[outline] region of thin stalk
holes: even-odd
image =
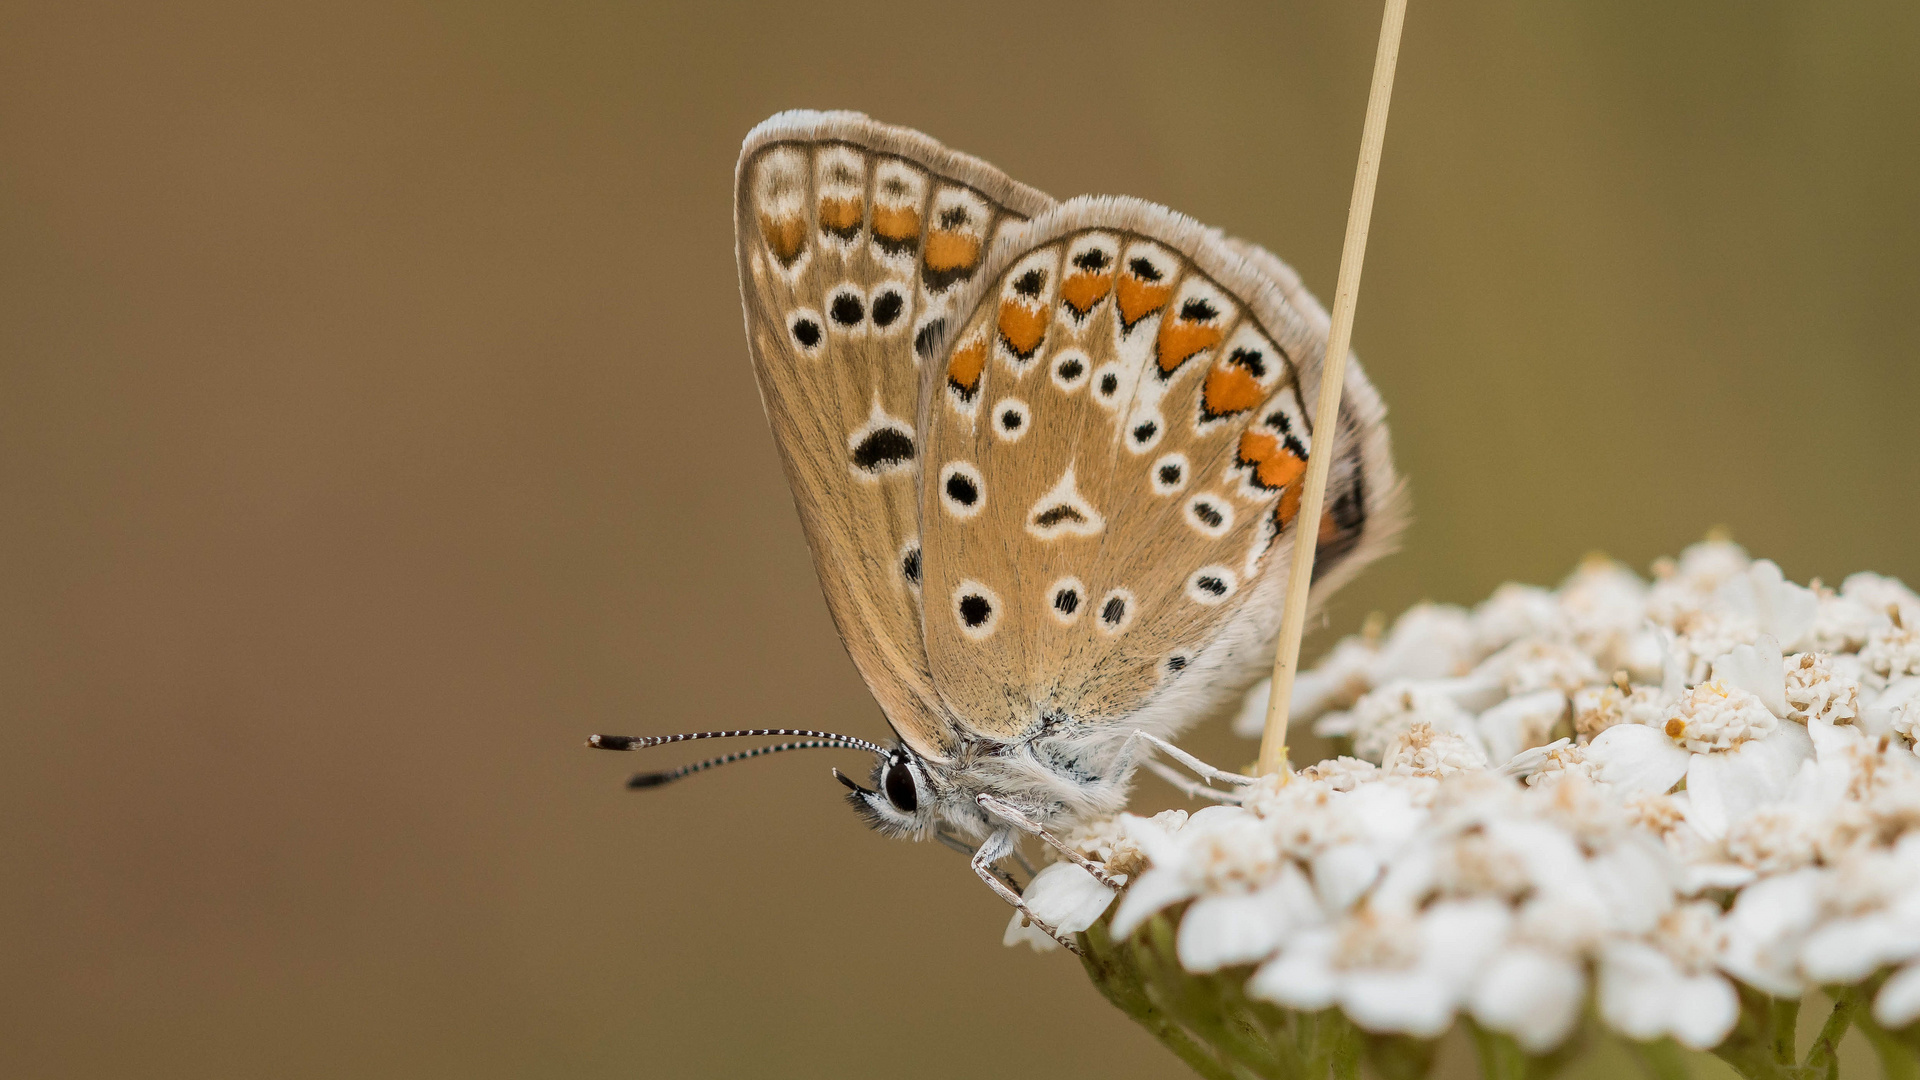
[[[1833,1007],[1808,1052],[1804,1063],[1809,1076],[1831,1080],[1838,1080],[1838,1046],[1866,999],[1860,990],[1854,987],[1838,987],[1829,991],[1834,1001]]]
[[[1622,1039],[1641,1068],[1653,1080],[1692,1080],[1693,1072],[1684,1049],[1670,1038],[1664,1038],[1650,1042],[1639,1042]]]
[[[1512,1037],[1486,1029],[1481,1025],[1469,1019],[1464,1022],[1474,1042],[1481,1069],[1483,1080],[1529,1080],[1531,1069],[1527,1056]]]
[[[1144,990],[1139,970],[1129,962],[1124,947],[1116,947],[1103,920],[1088,929],[1081,939],[1086,947],[1080,959],[1094,984],[1111,1003],[1142,1026],[1204,1080],[1242,1080],[1195,1040],[1178,1024],[1155,1005]]]

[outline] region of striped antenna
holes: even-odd
[[[836,740],[804,740],[770,745],[732,753],[685,765],[666,771],[634,774],[625,785],[630,789],[640,789],[660,786],[686,776],[720,766],[768,754],[800,749],[825,748],[842,748],[867,749],[873,744]]]
[[[864,750],[884,757],[889,754],[887,748],[860,738],[835,733],[802,729],[738,729],[657,736],[592,735],[586,742],[589,747],[603,750],[634,751],[677,742],[734,737],[794,737],[799,740],[731,753],[664,771],[634,774],[627,782],[627,788],[634,789],[657,787],[681,778],[720,766],[768,754],[801,749],[827,748]]]
[[[889,752],[886,747],[855,737],[829,732],[801,729],[739,729],[656,736],[591,735],[587,741],[589,747],[603,750],[634,751],[677,742],[719,738],[748,737],[790,737],[818,740],[827,740],[884,755]]]

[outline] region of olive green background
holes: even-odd
[[[754,389],[740,327],[729,193],[737,144],[753,123],[785,107],[853,108],[925,130],[1053,194],[1135,193],[1267,244],[1331,294],[1379,16],[1377,4],[417,4],[0,4],[0,1072],[19,1077],[1179,1076],[1175,1061],[1098,1000],[1070,959],[1000,948],[1007,911],[944,848],[888,842],[859,828],[826,771],[859,755],[793,755],[646,794],[620,788],[636,758],[589,753],[583,735],[743,724],[884,728],[829,624]],[[1386,401],[1419,516],[1404,545],[1334,605],[1333,631],[1424,598],[1472,602],[1507,578],[1551,583],[1594,548],[1643,566],[1719,525],[1802,580],[1870,568],[1919,580],[1920,224],[1920,9],[1910,3],[1415,3],[1408,22],[1355,341]],[[1215,726],[1189,745],[1228,764],[1253,753]],[[1156,783],[1138,805],[1175,804]]]

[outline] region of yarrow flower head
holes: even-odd
[[[1297,680],[1293,713],[1338,742],[1345,755],[1217,793],[1221,806],[1089,822],[1064,842],[1124,884],[1119,894],[1070,861],[1042,869],[1025,891],[1033,914],[1088,945],[1087,966],[1110,996],[1188,1058],[1247,1075],[1321,1075],[1339,1046],[1387,1056],[1467,1022],[1486,1054],[1551,1055],[1590,1022],[1658,1057],[1663,1045],[1713,1051],[1744,1076],[1826,1068],[1818,1045],[1805,1063],[1780,1058],[1793,1036],[1769,1002],[1825,986],[1840,1004],[1828,1026],[1863,1025],[1885,1060],[1913,1061],[1920,1039],[1920,596],[1888,577],[1854,574],[1837,590],[1788,582],[1777,565],[1716,539],[1657,564],[1651,584],[1613,561],[1591,558],[1555,590],[1510,584],[1473,609],[1428,604],[1341,642]],[[1257,734],[1268,688],[1252,691],[1235,729]],[[1015,917],[1005,937],[1047,949],[1053,940]]]

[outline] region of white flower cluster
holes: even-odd
[[[1652,584],[1610,561],[1589,561],[1556,591],[1508,584],[1474,610],[1423,604],[1384,632],[1346,639],[1298,683],[1294,716],[1319,719],[1315,731],[1351,740],[1353,755],[1257,782],[1194,814],[1124,815],[1086,827],[1072,842],[1131,881],[1112,914],[1111,935],[1122,940],[1155,914],[1187,901],[1177,929],[1178,962],[1194,975],[1247,966],[1247,995],[1305,1012],[1336,1006],[1364,1030],[1435,1037],[1463,1012],[1532,1053],[1555,1047],[1574,1029],[1590,996],[1604,1021],[1627,1037],[1711,1048],[1728,1037],[1742,1013],[1735,980],[1769,995],[1797,998],[1810,987],[1860,983],[1891,971],[1873,1001],[1873,1021],[1892,1029],[1920,1020],[1920,713],[1920,598],[1896,580],[1859,573],[1835,590],[1786,583],[1778,567],[1724,541],[1707,541],[1658,566]],[[1057,863],[1036,876],[1026,897],[1036,914],[1068,932],[1086,929],[1111,906],[1111,893],[1078,867]],[[1007,940],[1052,941],[1015,920]],[[1245,713],[1264,715],[1264,692],[1255,692]]]

